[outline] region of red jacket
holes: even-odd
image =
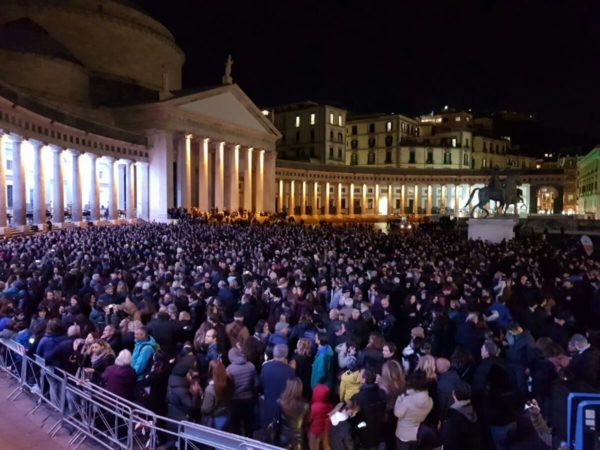
[[[333,409],[335,405],[331,403],[330,396],[330,389],[327,385],[321,384],[317,384],[313,390],[310,409],[310,419],[309,432],[315,434],[329,433],[330,426],[329,414]]]

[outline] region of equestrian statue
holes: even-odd
[[[515,215],[517,212],[517,205],[523,202],[522,194],[522,190],[518,188],[520,181],[516,174],[509,174],[506,179],[503,185],[499,178],[499,171],[495,170],[490,177],[488,185],[481,188],[477,188],[473,189],[465,208],[470,206],[476,191],[478,194],[478,201],[471,209],[470,214],[471,218],[477,208],[481,209],[485,213],[485,217],[489,216],[490,212],[486,208],[486,206],[492,199],[498,203],[497,209],[501,214],[505,214],[510,205],[514,205]]]

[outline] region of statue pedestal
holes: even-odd
[[[503,240],[510,240],[514,238],[514,228],[518,223],[518,218],[487,218],[483,219],[468,219],[468,240],[474,240],[481,239],[481,240],[494,243],[499,243]]]

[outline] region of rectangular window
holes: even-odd
[[[413,150],[412,149],[409,153],[409,164],[414,164],[416,163],[415,156],[415,151]]]
[[[457,144],[457,140],[456,138],[452,138],[452,147],[455,148],[456,148]]]
[[[344,125],[343,124],[342,115],[338,115],[338,124],[340,127]]]
[[[12,170],[12,160],[6,160],[6,170]]]
[[[388,132],[392,131],[392,123],[393,122],[389,121],[387,122],[386,123],[386,131]]]
[[[300,115],[296,116],[295,121],[295,125],[296,127],[300,127],[300,116],[298,116]]]
[[[376,124],[372,123],[370,124],[369,125],[369,133],[374,133],[375,131],[375,125]]]
[[[310,116],[310,123],[311,125],[315,125],[316,117],[317,116],[313,113],[311,113]]]
[[[330,113],[330,120],[329,120],[331,125],[335,124],[334,123],[334,114],[332,113]]]
[[[392,162],[392,152],[390,151],[386,151],[386,155],[385,162],[387,164],[391,164]]]
[[[433,164],[433,150],[428,150],[427,153],[427,157],[426,164]]]
[[[358,126],[354,125],[352,127],[352,135],[356,135],[357,133],[357,127]]]
[[[444,164],[452,164],[451,152],[448,151],[444,153]]]
[[[468,166],[469,164],[469,157],[468,153],[465,153],[464,156],[463,160],[463,164],[464,166]]]
[[[334,152],[334,148],[332,147],[330,147],[329,150],[329,158],[332,159],[333,159]]]

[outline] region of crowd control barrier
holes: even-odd
[[[48,434],[54,436],[63,426],[73,433],[68,444],[77,450],[85,441],[90,440],[108,449],[121,450],[155,450],[166,441],[177,444],[178,450],[197,450],[209,448],[220,450],[279,450],[281,448],[258,441],[186,421],[175,421],[155,414],[139,405],[122,398],[90,382],[75,377],[70,374],[52,366],[47,366],[42,358],[28,356],[23,346],[11,340],[0,339],[0,370],[18,385],[8,394],[8,399],[14,401],[25,392],[35,397],[36,405],[25,414],[32,414],[44,407],[48,415],[42,422],[42,426],[53,413],[60,419],[49,428]]]

